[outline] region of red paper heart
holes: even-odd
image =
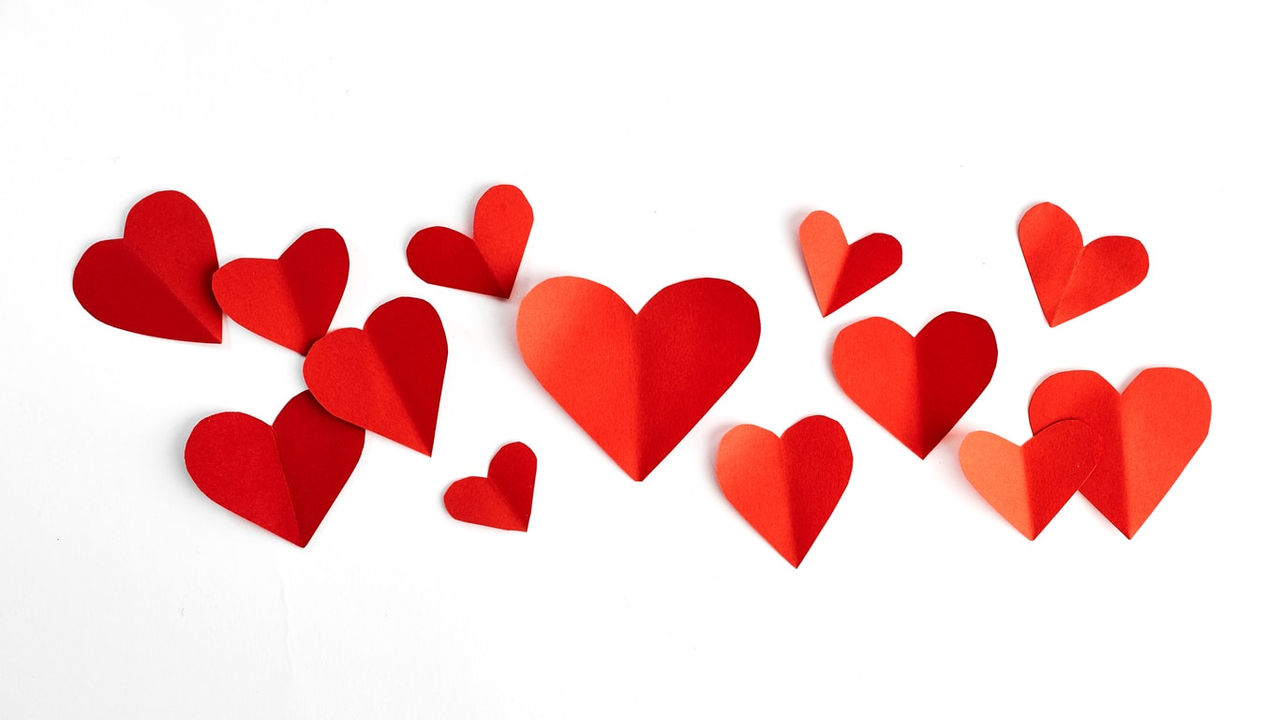
[[[489,295],[505,299],[510,297],[533,223],[532,209],[522,192],[513,185],[498,185],[487,190],[478,201],[474,213],[473,238],[446,227],[432,227],[421,230],[412,237],[407,249],[407,258],[411,270],[427,283]]]
[[[221,343],[223,315],[211,291],[211,276],[219,268],[213,237],[206,218],[195,202],[177,191],[161,191],[143,198],[129,210],[122,239],[99,241],[88,248],[78,262],[73,275],[73,291],[80,304],[99,321],[124,330],[157,337],[197,342]]]
[[[326,410],[338,417],[428,455],[432,450],[448,349],[445,334],[439,316],[430,304],[417,298],[401,297],[383,304],[369,316],[362,330],[351,328],[335,330],[314,343],[304,360],[303,373],[307,386]]]
[[[561,277],[544,281],[530,291],[521,304],[517,319],[517,339],[524,361],[543,387],[616,463],[635,480],[642,480],[665,458],[737,378],[752,358],[759,340],[760,326],[757,305],[743,289],[727,281],[707,278],[683,281],[659,291],[637,314],[609,288],[583,278]]]
[[[1085,420],[1099,434],[1101,451],[1098,465],[1080,492],[1127,537],[1132,538],[1158,505],[1206,438],[1211,418],[1211,400],[1205,387],[1192,373],[1174,368],[1151,368],[1143,371],[1119,394],[1105,379],[1091,371],[1061,372],[1046,379],[1033,393],[1028,412],[1033,432],[1067,418]]]
[[[349,260],[345,241],[335,230],[318,229],[305,232],[277,260],[252,258],[238,259],[224,265],[213,275],[212,286],[215,297],[228,316],[247,329],[271,341],[305,355],[310,346],[327,332],[344,291],[348,276]]]
[[[980,317],[956,312],[942,313],[927,324],[915,338],[893,322],[877,316],[849,325],[838,334],[833,348],[832,363],[835,376],[844,392],[863,410],[921,458],[925,457],[949,432],[988,385],[997,361],[997,343],[989,324]]]
[[[506,530],[527,531],[531,511],[537,462],[535,454],[525,444],[517,442],[508,444],[499,449],[490,462],[487,477],[467,477],[452,483],[444,495],[444,502],[447,512],[457,520]]]
[[[1097,464],[1099,452],[1099,436],[1087,423],[1075,420],[1064,420],[1045,427],[1020,447],[996,435],[986,432],[973,432],[966,436],[959,450],[960,463],[965,476],[981,496],[1011,524],[1030,540],[1034,540],[1082,485]]]
[[[270,426],[247,414],[226,411],[203,419],[192,430],[185,448],[185,464],[194,482],[207,497],[228,510],[282,538],[305,547],[344,486],[361,456],[365,431],[327,414],[309,393],[304,391],[287,403]]]
[[[802,251],[820,310],[825,317],[895,273],[902,264],[902,251],[900,243],[892,236],[881,233],[872,233],[848,245],[838,219],[826,212],[816,211],[809,214],[801,224],[799,234]]]
[[[852,469],[853,457],[845,432],[838,422],[823,416],[810,416],[794,424],[779,438],[767,430],[753,425],[738,425],[723,436],[717,453],[716,472],[721,490],[740,515],[792,565],[798,567],[822,530],[847,486]]]
[[[1034,206],[1025,213],[1019,224],[1018,232],[1022,251],[1045,318],[1051,327],[1066,322],[1122,295],[1140,284],[1148,272],[1148,256],[1142,243],[1132,237],[1118,236],[1101,237],[1085,245],[1079,228],[1069,215],[1058,206],[1046,202]]]

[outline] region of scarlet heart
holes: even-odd
[[[507,530],[526,531],[530,518],[537,462],[533,451],[521,442],[504,445],[490,461],[487,477],[469,477],[453,482],[445,493],[444,504],[449,514],[457,520]]]
[[[669,453],[731,385],[752,358],[759,340],[760,326],[757,305],[745,291],[728,281],[706,278],[683,281],[659,291],[637,314],[608,287],[580,278],[564,277],[549,279],[532,289],[522,302],[517,319],[517,339],[525,363],[545,389],[588,434],[633,480],[643,480]]]
[[[477,203],[474,215],[473,238],[446,227],[431,227],[419,231],[411,238],[407,251],[407,260],[412,271],[427,283],[505,298],[510,297],[533,223],[532,209],[521,191],[513,185],[498,185],[486,190]]]
[[[348,480],[361,455],[365,432],[326,413],[307,391],[291,398],[270,426],[246,414],[235,412],[220,413],[201,420],[190,433],[185,450],[185,464],[196,486],[214,502],[270,532],[300,546],[306,546]]]
[[[1091,310],[1133,289],[1144,279],[1148,271],[1148,256],[1142,243],[1129,236],[1102,236],[1085,246],[1078,226],[1064,210],[1050,203],[1040,203],[1027,211],[1019,223],[1018,233],[1023,254],[1044,315],[1050,326],[1056,326]]]
[[[980,317],[956,312],[942,313],[927,324],[915,338],[893,322],[883,318],[870,318],[847,326],[838,334],[833,348],[832,363],[835,376],[844,392],[863,410],[921,458],[925,457],[949,432],[988,385],[997,361],[997,343],[989,324]]]
[[[853,458],[846,434],[838,422],[823,416],[810,416],[794,424],[779,438],[767,430],[753,425],[737,425],[722,437],[717,456],[716,471],[719,484],[727,499],[749,524],[794,566],[798,567],[822,530],[847,486],[852,468]]]
[[[799,232],[801,247],[817,301],[823,316],[827,316],[896,272],[903,262],[901,244],[892,236],[881,233],[870,234],[848,245],[842,229],[836,217],[822,211],[816,211],[809,214],[801,224]]]
[[[348,276],[349,258],[344,240],[335,230],[318,229],[305,232],[276,260],[251,258],[234,260],[217,270],[212,281],[214,295],[226,314],[251,332],[305,355],[311,344],[326,333],[343,294]]]
[[[221,343],[223,315],[211,291],[211,278],[218,265],[214,241],[206,218],[197,205],[182,193],[164,190],[143,198],[129,210],[122,239],[98,241],[84,252],[73,273],[73,291],[80,304],[99,321],[124,330],[157,337],[198,342]]]
[[[1097,433],[1085,423],[1077,420],[1064,420],[1045,427],[1020,447],[996,435],[985,432],[973,432],[966,436],[959,450],[960,463],[965,476],[982,497],[1011,524],[1030,540],[1034,540],[1082,485],[1096,466],[1099,453]]]
[[[1035,431],[1067,418],[1083,420],[1099,433],[1101,452],[1097,467],[1080,492],[1127,537],[1132,538],[1158,505],[1207,437],[1211,413],[1211,400],[1205,387],[1192,373],[1174,368],[1151,368],[1143,371],[1119,394],[1104,378],[1090,371],[1073,371],[1054,374],[1039,385],[1033,394],[1029,408],[1030,426]]]
[[[351,328],[335,330],[314,343],[304,360],[303,373],[308,387],[325,409],[336,416],[426,454],[431,455],[448,348],[445,334],[439,316],[430,304],[420,299],[401,297],[383,304],[369,316],[362,330]]]

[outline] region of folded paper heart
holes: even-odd
[[[305,232],[277,260],[248,258],[231,261],[215,272],[212,281],[213,292],[223,311],[243,327],[271,341],[305,355],[312,343],[326,334],[344,291],[348,276],[349,260],[345,241],[335,230],[318,229]]]
[[[346,328],[333,331],[314,343],[304,360],[303,373],[307,386],[326,410],[338,417],[428,455],[432,452],[439,405],[448,350],[446,338],[439,316],[430,304],[417,298],[402,297],[387,302],[371,313],[362,329]]]
[[[537,463],[535,453],[524,444],[518,442],[508,444],[499,449],[490,462],[487,477],[467,477],[452,483],[444,495],[444,504],[449,515],[460,521],[506,530],[527,531],[531,511]]]
[[[475,207],[472,238],[447,227],[432,227],[421,230],[412,237],[407,249],[407,259],[411,270],[427,283],[489,295],[505,299],[511,294],[533,223],[532,209],[522,192],[513,185],[499,185],[489,188],[481,197]]]
[[[739,376],[753,356],[759,340],[760,324],[756,304],[744,290],[728,281],[708,278],[688,280],[660,290],[637,314],[610,289],[593,281],[561,276],[540,283],[522,300],[517,319],[517,339],[524,362],[547,392],[630,477],[641,481],[667,456]]]
[[[122,238],[96,242],[85,251],[73,272],[73,291],[78,301],[93,317],[113,327],[150,336],[196,342],[221,343],[223,314],[212,293],[211,279],[218,266],[214,240],[207,219],[196,203],[177,191],[161,191],[143,198],[129,210]]]
[[[887,278],[898,270],[902,262],[902,246],[893,236],[881,233],[872,233],[848,245],[839,221],[835,217],[825,211],[816,211],[809,214],[801,224],[799,231],[800,244],[817,302],[823,316],[827,316]]]
[[[1050,376],[1037,387],[1029,405],[1029,420],[1035,433],[1066,418],[1084,420],[1098,433],[1101,450],[1097,466],[1080,491],[1124,536],[1132,538],[1155,509],[1207,437],[1211,414],[1211,399],[1203,384],[1193,374],[1177,368],[1150,368],[1142,371],[1120,394],[1105,379],[1091,371],[1067,371]]]
[[[982,393],[992,377],[997,359],[997,344],[989,324],[980,317],[951,311],[934,318],[914,338],[891,320],[875,317],[854,323],[841,330],[834,343],[832,358],[833,373],[842,389],[861,409],[923,459],[947,434]]]
[[[1116,298],[1140,284],[1148,272],[1148,255],[1142,243],[1132,237],[1118,236],[1101,237],[1085,245],[1080,230],[1072,218],[1061,208],[1050,203],[1040,203],[1028,210],[1019,222],[1018,232],[1021,248],[1045,318],[1052,328]]]
[[[220,413],[201,420],[192,431],[185,446],[185,461],[188,472],[199,489],[215,503],[274,534],[305,548],[353,471],[363,450],[364,431],[326,413],[308,392],[303,391],[287,403],[270,426],[249,415],[236,412]]]
[[[853,456],[845,432],[838,422],[823,416],[810,416],[792,425],[780,438],[767,430],[753,425],[738,425],[725,434],[720,443],[716,463],[717,480],[725,496],[742,517],[792,565],[798,567],[822,530],[846,488],[851,474]]]

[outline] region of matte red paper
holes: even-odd
[[[736,379],[754,355],[761,328],[756,304],[743,289],[725,280],[705,278],[683,281],[659,291],[637,314],[609,288],[582,278],[560,277],[544,281],[531,290],[521,304],[517,319],[517,338],[525,364],[552,397],[632,479],[643,480],[685,436]]]
[[[864,411],[922,459],[947,435],[987,386],[997,363],[997,344],[991,328],[983,318],[956,312],[942,313],[927,324],[915,338],[890,320],[874,317],[851,324],[839,333],[833,347],[832,363],[835,376],[844,392]]]
[[[315,342],[304,361],[303,372],[307,386],[326,410],[338,417],[428,455],[432,450],[448,349],[443,326],[434,308],[424,300],[402,296],[383,304],[368,317],[363,329],[347,328],[336,330]]]
[[[810,416],[794,424],[779,438],[767,430],[753,425],[738,425],[725,434],[720,443],[716,464],[718,482],[727,499],[749,524],[793,566],[798,567],[822,530],[846,488],[851,474],[853,459],[847,436],[839,423],[825,416]]]
[[[1025,213],[1019,224],[1018,233],[1023,254],[1044,315],[1050,326],[1056,326],[1114,299],[1134,288],[1144,279],[1148,271],[1148,257],[1144,246],[1136,239],[1124,236],[1103,236],[1085,245],[1079,228],[1070,216],[1058,206],[1046,202],[1034,206]]]
[[[977,492],[1015,528],[1030,540],[1034,540],[1082,485],[1097,464],[1099,453],[1099,436],[1087,423],[1076,420],[1063,420],[1046,427],[1020,447],[996,435],[986,432],[974,432],[967,435],[961,445],[959,455],[962,471]]]
[[[801,224],[799,234],[801,247],[818,305],[824,318],[895,273],[902,264],[902,247],[893,236],[881,233],[870,234],[848,245],[838,219],[825,211],[816,211],[809,214]]]
[[[73,291],[78,301],[93,317],[113,327],[150,336],[195,342],[220,343],[222,335],[222,313],[211,290],[211,279],[218,266],[213,236],[205,215],[189,197],[175,191],[161,191],[143,198],[129,210],[122,239],[99,241],[85,250],[73,273]]]
[[[444,502],[447,512],[454,518],[461,521],[506,530],[527,531],[531,511],[537,463],[536,455],[524,443],[514,442],[500,448],[489,464],[487,477],[467,477],[454,482],[445,493]]]
[[[289,401],[270,426],[249,415],[236,412],[219,413],[201,420],[190,433],[185,450],[185,464],[194,482],[207,497],[228,510],[282,538],[305,548],[356,466],[363,449],[364,431],[326,413],[309,393],[304,391]]]
[[[446,227],[432,227],[421,230],[414,235],[407,248],[407,258],[411,270],[427,283],[484,294],[506,299],[512,291],[533,223],[532,209],[522,192],[513,185],[498,185],[486,190],[477,203],[474,215],[473,238]]]
[[[1069,417],[1085,421],[1099,433],[1101,452],[1098,465],[1080,492],[1127,537],[1132,538],[1155,509],[1207,437],[1211,414],[1211,399],[1203,384],[1193,374],[1177,368],[1150,368],[1143,371],[1120,394],[1105,379],[1091,371],[1066,371],[1049,377],[1034,391],[1028,412],[1033,432]]]
[[[217,270],[212,279],[213,293],[226,314],[245,328],[271,341],[305,355],[312,343],[326,334],[345,289],[349,266],[348,252],[343,238],[333,229],[318,229],[305,232],[277,260],[250,258],[233,260]]]

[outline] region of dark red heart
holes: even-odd
[[[837,218],[823,211],[816,211],[809,214],[801,224],[799,232],[800,244],[818,304],[823,316],[827,316],[895,273],[902,264],[902,249],[900,243],[892,236],[882,233],[872,233],[849,245]]]
[[[490,462],[487,477],[468,477],[453,482],[444,495],[444,502],[447,512],[457,520],[506,530],[527,531],[531,511],[537,463],[535,453],[524,444],[518,442],[508,444],[499,449]]]
[[[511,294],[533,223],[532,209],[522,192],[513,185],[500,185],[489,188],[481,197],[475,207],[473,238],[446,227],[432,227],[421,230],[412,237],[407,249],[408,264],[413,272],[427,283],[505,298]]]

